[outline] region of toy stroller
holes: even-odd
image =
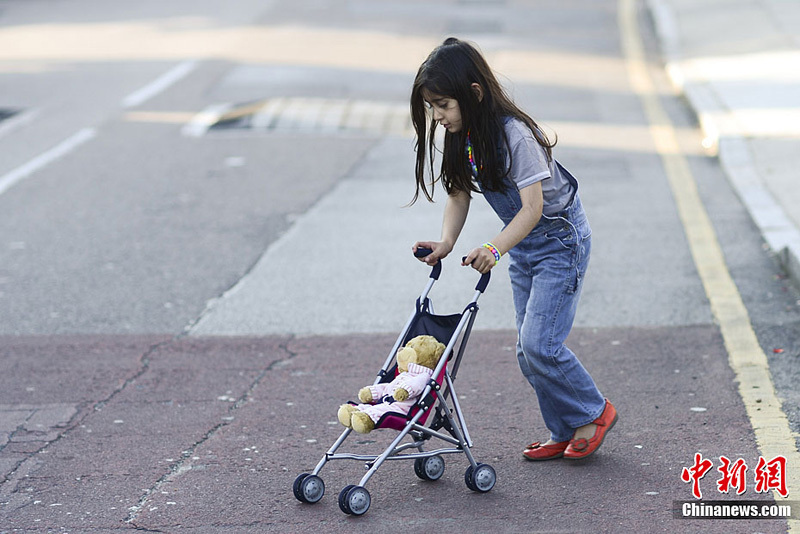
[[[428,295],[441,272],[441,261],[432,268],[429,282],[416,302],[415,308],[375,380],[374,384],[391,382],[397,371],[395,356],[399,348],[417,335],[431,335],[447,346],[423,392],[408,413],[385,413],[374,428],[390,428],[400,432],[383,453],[375,456],[336,452],[353,430],[347,427],[311,473],[299,474],[293,485],[293,493],[299,501],[311,504],[319,502],[324,495],[325,487],[319,473],[328,461],[345,459],[364,461],[368,470],[357,485],[348,485],[339,492],[338,503],[344,513],[359,516],[367,512],[371,503],[370,494],[364,486],[386,460],[413,460],[415,474],[423,480],[436,481],[444,474],[445,465],[442,454],[465,453],[470,464],[464,475],[466,486],[473,491],[485,493],[495,487],[496,475],[492,466],[476,462],[471,452],[472,444],[454,386],[454,382],[478,309],[477,301],[488,285],[491,273],[482,275],[475,289],[474,297],[461,314],[443,316],[434,314]],[[427,451],[423,448],[432,437],[445,442],[443,448]],[[433,251],[419,248],[415,256],[423,258]],[[413,441],[400,444],[407,435]],[[417,449],[412,453],[403,453],[410,449]],[[424,424],[434,414],[429,425]]]

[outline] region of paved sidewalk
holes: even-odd
[[[696,112],[705,137],[706,148],[716,151],[732,183],[772,251],[776,254],[796,284],[800,284],[800,191],[797,178],[797,168],[800,161],[800,3],[795,0],[647,0],[667,62],[667,71],[674,84],[681,89]]]

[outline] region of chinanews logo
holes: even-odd
[[[720,501],[674,501],[673,506],[673,517],[680,519],[783,519],[797,519],[798,502],[789,502],[775,503],[762,500],[750,501],[752,500],[728,501],[718,500]]]
[[[691,493],[695,500],[687,501],[674,501],[673,506],[673,517],[683,519],[798,519],[800,515],[800,503],[789,501],[774,502],[767,500],[702,500],[701,480],[711,471],[715,463],[696,452],[692,466],[682,468],[681,481],[691,485]],[[749,488],[748,483],[752,481],[752,488],[756,494],[768,494],[773,491],[783,498],[788,497],[786,480],[787,462],[785,457],[779,456],[769,460],[759,457],[756,467],[752,471],[752,477],[747,476],[749,468],[744,459],[740,458],[734,461],[720,455],[717,470],[721,474],[715,483],[718,494],[743,496]]]

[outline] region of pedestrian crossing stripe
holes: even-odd
[[[227,130],[247,130],[257,132],[303,132],[325,134],[348,133],[358,133],[401,136],[406,137],[414,135],[408,103],[361,100],[302,97],[277,97],[239,105],[213,105],[214,112],[209,117],[209,110],[199,114],[192,127],[184,130],[185,135],[196,136]]]

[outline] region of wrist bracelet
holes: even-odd
[[[501,255],[498,249],[491,243],[488,242],[484,244],[483,243],[482,247],[487,248],[494,255],[495,259],[495,264],[496,266],[499,262],[501,257]]]

